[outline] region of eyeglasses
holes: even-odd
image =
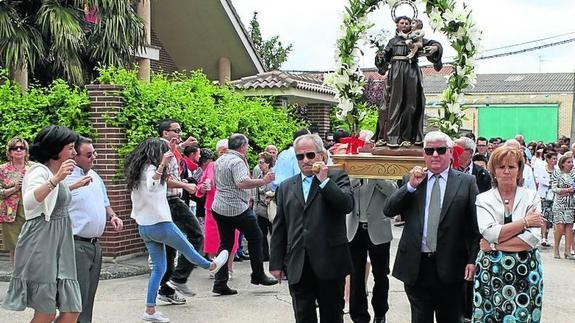
[[[11,147],[10,146],[9,151],[25,151],[27,150],[26,147],[22,146],[17,146],[13,147]]]
[[[82,156],[89,159],[94,158],[95,158],[99,155],[98,154],[95,150],[94,152],[88,153],[85,155],[80,155],[78,156]]]
[[[171,131],[176,133],[177,134],[181,133],[182,131],[182,129],[178,128],[174,128],[176,129],[169,129],[166,131]]]
[[[437,152],[439,156],[440,155],[444,155],[447,151],[450,148],[446,147],[427,147],[429,148],[424,148],[424,151],[426,155],[430,156],[434,154],[434,152]]]
[[[308,153],[296,154],[296,159],[299,161],[303,160],[305,156],[308,160],[311,160],[315,158],[316,157],[316,153],[314,152],[306,152]]]

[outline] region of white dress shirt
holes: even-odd
[[[422,238],[421,248],[422,252],[431,252],[427,245],[427,234],[429,211],[429,205],[431,197],[431,192],[436,179],[432,172],[428,171],[427,174],[428,180],[426,189],[426,193],[424,213],[424,224]],[[449,171],[449,167],[439,174],[440,176],[439,180],[441,207],[443,203]],[[416,188],[412,187],[408,181],[407,186],[407,190],[410,192],[415,192]]]
[[[97,238],[101,236],[105,230],[106,218],[106,209],[110,204],[104,183],[100,176],[94,170],[90,170],[85,173],[80,167],[75,166],[73,172],[64,180],[68,186],[87,175],[92,178],[92,182],[88,185],[75,189],[71,191],[71,200],[69,206],[69,214],[72,221],[72,226],[73,234],[85,238]]]

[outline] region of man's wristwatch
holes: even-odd
[[[490,247],[491,251],[495,251],[497,250],[496,247],[496,243],[490,243]]]

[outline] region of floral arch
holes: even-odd
[[[359,66],[359,59],[362,53],[359,47],[361,42],[367,42],[367,32],[374,25],[367,18],[368,14],[376,9],[382,4],[387,4],[393,9],[399,5],[417,2],[422,3],[425,7],[425,12],[434,31],[441,30],[448,38],[451,45],[457,53],[452,62],[453,72],[447,80],[448,86],[442,94],[438,118],[430,119],[431,123],[445,133],[453,137],[462,125],[464,117],[463,90],[469,86],[473,87],[476,81],[474,56],[478,53],[481,34],[472,17],[472,10],[464,4],[458,6],[456,0],[350,0],[346,7],[340,31],[341,35],[338,39],[336,53],[337,59],[335,72],[325,75],[325,83],[336,89],[336,96],[339,103],[337,107],[337,117],[349,124],[351,132],[357,132],[360,123],[365,116],[366,104],[362,102],[363,91],[366,84],[363,74]]]

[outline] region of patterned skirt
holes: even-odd
[[[530,251],[512,252],[493,251],[484,253],[480,251],[476,262],[477,268],[474,281],[473,322],[484,322],[488,323],[495,322],[529,322],[536,323],[541,321],[541,312],[543,296],[543,268],[539,252],[536,248]]]
[[[553,200],[541,199],[541,204],[542,214],[545,221],[548,229],[552,227],[553,221],[553,212],[552,208],[553,204]]]

